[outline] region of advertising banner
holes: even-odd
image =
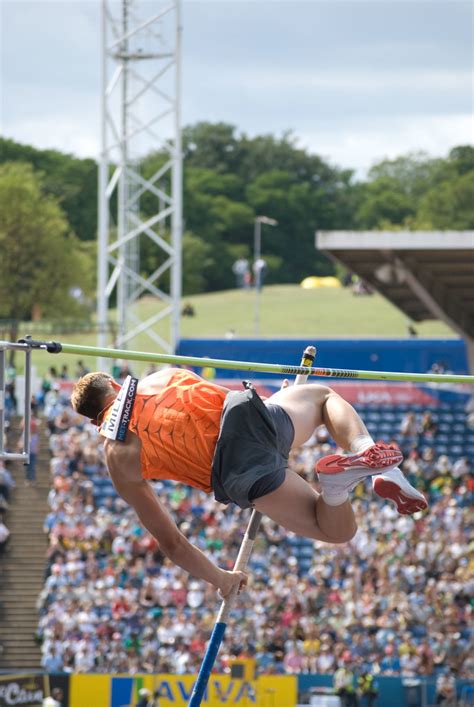
[[[197,676],[151,675],[123,676],[74,675],[71,677],[69,707],[83,707],[88,704],[97,707],[132,707],[139,701],[141,689],[149,691],[149,700],[157,707],[187,707]],[[253,681],[234,679],[230,676],[211,675],[208,687],[202,703],[206,707],[238,706],[243,707],[295,707],[297,700],[297,678],[292,676],[263,676]]]
[[[4,675],[0,676],[0,707],[41,707],[43,700],[49,693],[47,676],[26,674],[20,674],[18,675]]]

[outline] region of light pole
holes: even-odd
[[[278,221],[272,218],[265,216],[256,216],[254,224],[254,261],[253,266],[255,297],[254,320],[254,331],[255,335],[259,335],[260,323],[260,295],[261,291],[263,263],[261,263],[261,225],[264,224],[272,226],[278,226]]]

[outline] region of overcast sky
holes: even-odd
[[[361,173],[377,160],[422,149],[433,155],[445,155],[453,145],[473,142],[473,3],[462,0],[349,0],[265,1],[217,0],[213,2],[183,0],[183,125],[203,120],[229,122],[248,134],[293,132],[301,145],[342,167],[353,167]],[[1,129],[4,136],[42,148],[53,147],[82,156],[98,157],[100,134],[100,0],[1,0]]]

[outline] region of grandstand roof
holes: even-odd
[[[422,321],[426,319],[441,319],[461,336],[472,341],[474,337],[474,231],[385,232],[363,231],[317,231],[316,236],[316,248],[343,265],[368,283],[414,321]]]

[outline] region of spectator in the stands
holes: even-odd
[[[342,665],[335,671],[333,680],[334,686],[334,692],[339,696],[342,707],[358,707],[358,699],[356,691],[355,676],[349,665]]]
[[[15,487],[15,482],[10,471],[6,468],[4,460],[0,459],[0,495],[8,502],[10,497],[10,493],[11,489]]]
[[[357,679],[357,683],[358,693],[361,699],[361,704],[367,707],[373,707],[375,706],[378,693],[378,688],[374,676],[369,670],[368,666],[364,665]]]
[[[118,373],[116,377],[117,382],[122,383],[128,375],[134,376],[132,375],[134,375],[128,362],[122,362],[122,363],[118,371]]]
[[[441,374],[445,374],[447,371],[446,363],[442,361],[434,361],[427,373]]]
[[[436,435],[437,429],[437,424],[432,415],[431,411],[427,411],[423,413],[419,426],[419,431],[423,436],[432,438]]]
[[[436,681],[436,705],[442,705],[446,707],[455,707],[457,701],[456,698],[456,680],[453,671],[448,669],[440,673]]]
[[[0,514],[0,554],[4,553],[7,547],[8,541],[10,536],[10,532],[3,520],[3,518]]]
[[[43,398],[51,390],[58,379],[58,375],[56,367],[50,367],[47,372],[44,376],[42,382],[41,389],[42,387]]]
[[[9,416],[17,414],[16,380],[16,367],[12,364],[6,365],[5,374],[5,406],[9,414]]]
[[[43,655],[41,662],[41,665],[46,673],[53,674],[62,672],[63,666],[63,661],[61,657],[57,654],[56,649],[54,645],[52,645],[47,654]]]
[[[85,366],[82,360],[78,360],[76,365],[75,376],[77,379],[82,377],[86,375],[86,374],[90,372],[90,369]]]
[[[451,473],[454,479],[459,480],[463,478],[467,478],[472,472],[472,468],[469,458],[465,456],[461,457],[454,462],[451,468]]]
[[[415,437],[418,432],[418,425],[415,413],[413,412],[407,412],[403,417],[400,424],[400,434],[404,437]]]
[[[30,433],[29,456],[29,462],[25,466],[25,485],[30,486],[34,486],[36,483],[36,475],[37,459],[39,447],[39,440],[40,418],[32,411],[30,419]],[[22,432],[17,444],[19,450],[23,450],[24,440],[24,432]],[[25,421],[23,418],[22,423],[22,430],[24,430],[24,425]]]
[[[466,424],[469,429],[474,429],[474,395],[472,395],[468,401],[465,408],[466,416]]]

